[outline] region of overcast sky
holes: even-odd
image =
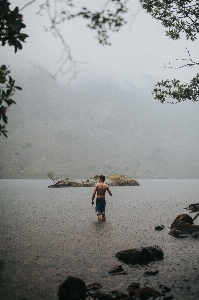
[[[71,48],[73,59],[83,62],[77,66],[79,73],[72,85],[78,83],[82,78],[90,80],[108,77],[112,80],[122,83],[127,81],[130,83],[135,83],[141,86],[144,84],[142,74],[146,74],[153,77],[155,81],[168,78],[179,78],[183,80],[190,80],[197,72],[196,68],[191,69],[185,68],[178,70],[165,68],[164,64],[168,65],[169,61],[173,67],[181,65],[180,59],[188,57],[185,52],[185,47],[188,47],[193,59],[197,61],[198,41],[192,42],[183,38],[179,41],[174,41],[165,36],[165,30],[161,24],[155,20],[140,7],[139,1],[131,0],[130,12],[127,18],[128,24],[118,33],[111,34],[111,46],[101,46],[95,37],[96,33],[86,27],[86,21],[78,20],[67,21],[61,28],[61,32]],[[20,12],[23,14],[23,19],[27,27],[24,31],[30,36],[27,41],[22,50],[15,54],[13,49],[7,46],[1,48],[1,63],[9,64],[13,71],[19,68],[28,63],[33,62],[44,67],[54,74],[59,65],[57,64],[62,51],[62,46],[59,40],[53,37],[51,33],[44,30],[44,26],[49,23],[45,13],[42,17],[36,14],[40,5],[44,1],[38,0],[36,2],[28,6]],[[101,8],[106,1],[88,0],[84,1],[76,0],[78,5],[94,9]],[[21,0],[15,0],[11,7],[17,6],[22,7],[29,1]],[[68,77],[58,76],[58,80],[68,82]],[[179,61],[175,61],[178,57]]]

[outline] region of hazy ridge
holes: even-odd
[[[153,87],[153,83],[143,79],[143,89],[124,83],[119,85],[110,81],[106,78],[98,82],[87,82],[83,79],[80,85],[73,87],[69,85],[63,86],[58,85],[45,69],[35,66],[27,71],[18,75],[17,84],[23,87],[23,92],[17,92],[16,98],[17,104],[9,109],[8,139],[1,137],[1,155],[0,174],[1,178],[46,178],[47,172],[52,170],[61,177],[86,178],[101,173],[107,174],[118,173],[126,174],[138,178],[199,178],[199,162],[198,157],[199,133],[198,103],[184,103],[175,105],[161,104],[153,99],[150,91]]]

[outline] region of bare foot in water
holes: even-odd
[[[106,217],[105,214],[99,214],[98,217],[98,221],[101,222],[106,221]]]

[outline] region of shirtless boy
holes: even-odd
[[[92,206],[94,203],[95,194],[97,193],[96,204],[95,210],[97,214],[98,218],[98,221],[106,221],[105,212],[106,201],[105,200],[105,194],[107,190],[110,196],[111,195],[112,197],[112,193],[110,190],[109,186],[104,183],[105,179],[105,177],[104,175],[100,175],[99,178],[99,183],[97,183],[94,189],[94,191],[92,195]]]

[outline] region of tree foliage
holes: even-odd
[[[22,45],[21,42],[25,42],[25,39],[29,36],[26,34],[21,32],[22,29],[26,27],[24,23],[21,21],[23,21],[23,17],[20,13],[19,15],[19,10],[17,6],[13,11],[9,9],[10,4],[9,2],[5,0],[1,0],[0,3],[0,37],[1,45],[4,46],[7,44],[10,46],[14,46],[15,52],[16,53],[18,49],[22,49]]]
[[[15,92],[15,89],[21,90],[21,87],[16,86],[15,83],[15,82],[9,74],[10,74],[10,70],[4,65],[1,66],[0,67],[0,82],[1,86],[0,91],[0,119],[3,124],[1,122],[0,127],[0,136],[2,132],[2,134],[7,137],[7,132],[5,124],[7,124],[8,117],[7,116],[8,107],[12,105],[17,103],[15,101],[11,99]]]
[[[127,23],[126,18],[129,11],[128,4],[134,0],[109,0],[102,4],[101,10],[92,10],[87,7],[76,7],[76,13],[71,12],[75,5],[75,0],[57,0],[55,5],[54,0],[44,0],[43,4],[40,7],[40,13],[43,11],[48,11],[51,26],[47,29],[52,31],[55,36],[59,36],[64,46],[64,52],[66,57],[58,71],[62,71],[66,61],[71,63],[69,70],[73,67],[74,75],[76,71],[74,62],[71,55],[71,49],[64,40],[60,32],[59,25],[65,21],[80,17],[87,20],[87,26],[96,32],[99,43],[103,45],[111,45],[109,32],[119,31],[121,27]],[[174,40],[180,39],[181,35],[185,34],[186,38],[192,41],[197,40],[197,33],[199,33],[199,0],[140,0],[142,7],[154,18],[160,21],[166,29],[166,36]],[[180,81],[175,79],[158,82],[153,91],[154,97],[162,102],[176,103],[187,100],[198,101],[197,91],[198,89],[198,74],[188,83],[180,83]],[[185,66],[196,66],[198,63],[190,64]],[[168,98],[172,98],[172,101],[167,101]],[[62,6],[63,3],[66,7]]]
[[[61,32],[60,25],[64,22],[76,18],[82,18],[87,21],[87,26],[96,32],[96,36],[100,44],[105,45],[110,45],[110,32],[119,31],[127,22],[127,14],[129,14],[129,4],[134,0],[108,0],[103,3],[101,9],[91,9],[80,2],[73,0],[44,0],[40,6],[39,11],[40,14],[47,13],[51,25],[45,29],[52,32],[54,36],[59,38],[63,45],[63,51],[60,62],[60,65],[55,75],[59,73],[63,74],[69,72],[73,71],[73,79],[76,74],[76,61],[73,60],[70,47],[64,38]],[[183,33],[186,37],[192,41],[196,40],[199,32],[199,0],[139,0],[143,8],[154,18],[160,21],[166,29],[166,36],[174,40],[180,39]],[[0,0],[0,39],[2,47],[6,44],[15,47],[15,52],[23,47],[21,43],[25,41],[27,35],[20,32],[25,26],[22,21],[22,17],[17,6],[12,12],[9,8],[10,3],[5,0]],[[199,88],[198,81],[198,74],[188,83],[180,83],[178,79],[168,80],[163,80],[157,83],[153,91],[154,97],[162,103],[166,102],[173,103],[177,103],[182,101],[189,100],[194,102],[199,100],[198,92]],[[193,62],[180,67],[191,67],[199,65],[199,63]],[[32,0],[23,6],[21,10],[36,1]],[[77,7],[77,3],[82,6]],[[173,100],[168,101],[169,97]]]
[[[156,19],[160,21],[162,25],[166,28],[166,36],[174,40],[176,40],[180,38],[182,34],[185,34],[186,38],[192,41],[196,40],[199,32],[199,1],[189,0],[160,0],[141,0],[142,7]],[[157,83],[154,89],[153,94],[155,95],[155,99],[159,100],[162,103],[167,102],[172,104],[184,101],[189,100],[194,102],[199,101],[199,73],[188,83],[180,83],[180,81],[175,79],[162,81]],[[188,51],[190,63],[180,66],[179,69],[185,67],[189,67],[198,66],[199,63],[193,61],[191,58],[189,51]],[[171,101],[167,101],[168,98],[174,99]]]
[[[187,39],[191,39],[193,42],[197,37],[197,33],[199,33],[199,4],[197,0],[160,0],[141,0],[142,7],[156,19],[161,21],[162,25],[167,28],[166,33],[167,36],[174,40],[176,40],[180,38],[181,33],[185,33]]]
[[[45,27],[46,30],[51,32],[57,38],[59,38],[63,46],[63,50],[59,62],[59,66],[57,70],[54,75],[56,77],[58,73],[65,74],[69,72],[72,73],[71,79],[75,78],[77,71],[77,61],[74,60],[71,54],[71,49],[67,42],[63,37],[61,32],[60,25],[67,21],[77,18],[81,18],[85,20],[87,24],[86,25],[87,27],[96,32],[96,37],[98,41],[101,45],[111,45],[110,37],[109,32],[116,32],[120,30],[126,23],[125,17],[127,16],[128,10],[127,4],[130,0],[114,0],[102,1],[101,9],[96,9],[92,10],[88,7],[85,6],[82,2],[73,0],[43,0],[43,3],[41,4],[38,12],[40,15],[47,14],[48,18],[50,22],[50,25]],[[33,2],[31,0],[30,4]]]
[[[113,32],[117,32],[126,22],[123,16],[125,14],[128,12],[128,8],[127,8],[126,4],[128,0],[123,1],[121,0],[111,0],[114,4],[115,5],[113,11],[109,9],[104,7],[101,11],[93,12],[85,7],[82,8],[81,11],[74,15],[70,14],[69,13],[68,18],[69,20],[76,17],[81,17],[85,19],[89,20],[88,27],[97,31],[97,37],[100,44],[105,45],[109,45],[111,44],[109,40],[108,31],[110,30]]]
[[[5,0],[0,0],[0,38],[1,46],[5,46],[7,44],[10,46],[14,47],[16,54],[17,50],[22,50],[22,44],[28,36],[20,31],[27,26],[22,21],[22,16],[19,12],[18,6],[13,11],[9,9],[10,3]],[[15,85],[15,80],[9,75],[10,71],[8,67],[2,64],[0,67],[0,135],[2,134],[7,137],[7,133],[6,126],[8,119],[7,115],[8,107],[16,103],[12,98],[14,94],[16,89],[21,90],[21,88]]]
[[[55,4],[53,0],[45,0],[40,7],[39,13],[43,13],[42,12],[47,10],[51,25],[48,29],[53,30],[59,25],[65,21],[80,17],[88,21],[87,26],[91,29],[96,30],[98,40],[100,44],[107,45],[111,45],[109,38],[108,32],[110,31],[114,32],[119,30],[126,22],[124,16],[126,17],[128,10],[127,4],[130,0],[112,0],[106,1],[105,5],[102,4],[101,10],[93,11],[87,7],[77,7],[74,0],[57,0]]]
[[[198,90],[199,84],[199,74],[198,74],[188,83],[180,84],[180,81],[175,79],[162,81],[157,83],[155,88],[154,89],[153,94],[155,95],[155,99],[159,100],[162,103],[164,103],[168,97],[173,99],[178,102],[183,102],[181,101],[189,100],[194,101],[192,102],[198,101],[199,95],[199,88]],[[170,103],[172,104],[177,103],[171,101]]]

